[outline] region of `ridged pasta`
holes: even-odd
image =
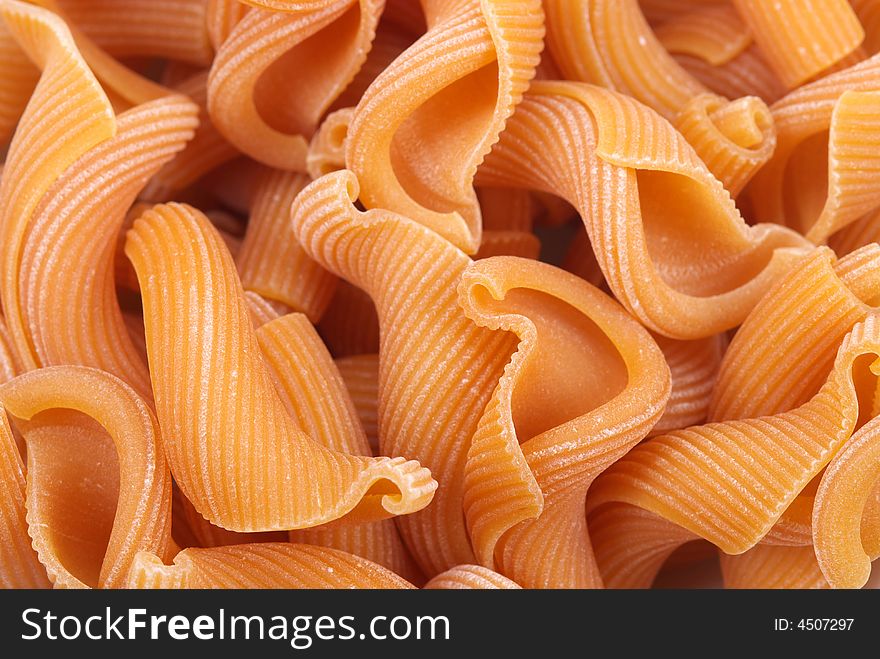
[[[595,477],[647,435],[663,412],[670,390],[669,371],[662,354],[650,335],[607,296],[570,274],[542,263],[508,257],[479,261],[465,271],[459,289],[461,306],[478,325],[516,333],[520,343],[500,380],[473,437],[465,471],[464,510],[476,555],[482,564],[497,570],[525,587],[596,587],[602,584],[593,558],[583,510],[586,492]]]
[[[208,106],[211,117],[220,132],[240,150],[262,163],[280,169],[305,172],[308,143],[323,113],[351,80],[366,58],[384,4],[383,0],[324,0],[310,3],[251,3],[259,6],[247,12],[220,46],[212,64],[208,85]]]
[[[387,208],[411,218],[439,233],[465,252],[474,254],[480,245],[481,224],[479,206],[472,185],[476,169],[501,132],[533,76],[542,44],[543,29],[541,4],[535,0],[426,0],[424,5],[429,31],[383,71],[372,83],[359,102],[349,128],[346,149],[346,166],[357,175],[361,188],[361,202],[368,208]]]
[[[776,146],[776,134],[770,110],[762,100],[753,96],[744,97],[732,102],[711,94],[695,96],[683,109],[676,119],[675,127],[691,145],[710,171],[724,186],[732,197],[736,197],[747,183],[770,158]]]
[[[880,195],[871,174],[878,166],[873,144],[877,132],[869,129],[877,120],[880,85],[880,54],[868,60],[799,88],[775,103],[771,109],[777,132],[777,148],[770,161],[755,177],[749,187],[750,200],[758,217],[795,228],[817,243],[823,242],[833,233],[879,207]]]
[[[471,259],[443,238],[421,225],[396,214],[376,209],[363,213],[352,206],[360,192],[355,174],[345,170],[322,177],[306,188],[295,200],[292,211],[294,233],[305,250],[322,265],[369,293],[376,305],[381,329],[379,368],[379,415],[380,447],[382,454],[404,453],[418,458],[442,484],[429,508],[397,520],[407,546],[428,578],[456,565],[475,563],[462,512],[463,476],[467,449],[480,417],[515,343],[509,334],[476,327],[458,307],[454,288]],[[409,245],[404,252],[396,247],[401,244]]]
[[[772,3],[761,0],[732,0],[734,6],[746,22],[773,70],[787,87],[792,88],[810,79],[835,64],[854,51],[864,39],[864,32],[855,13],[847,0],[823,0],[819,2],[811,0],[776,0]]]
[[[95,369],[76,366],[58,366],[25,373],[0,387],[0,400],[10,415],[28,422],[19,425],[28,444],[27,471],[27,521],[34,548],[55,587],[122,587],[137,551],[149,551],[164,556],[171,545],[171,477],[161,448],[156,420],[144,401],[119,379]]]
[[[424,589],[459,590],[467,590],[476,589],[480,590],[493,589],[521,589],[519,585],[507,578],[482,566],[474,565],[460,565],[452,568],[436,576],[423,586]]]
[[[378,433],[378,408],[379,358],[378,354],[362,354],[346,356],[339,358],[335,362],[352,402],[373,454],[377,456],[379,452]]]
[[[696,426],[661,436],[639,445],[600,477],[591,491],[590,505],[593,509],[605,503],[627,503],[655,514],[711,542],[728,554],[741,554],[763,539],[804,488],[816,477],[855,430],[863,413],[860,403],[875,353],[880,355],[880,327],[877,316],[870,315],[851,330],[841,342],[834,366],[818,393],[801,406],[775,415]],[[626,505],[620,523],[627,523]],[[613,527],[614,519],[605,522]]]
[[[67,17],[99,46],[114,57],[121,58],[144,55],[162,57],[202,66],[208,65],[213,57],[213,52],[208,36],[206,20],[207,0],[184,2],[177,0],[112,0],[59,0],[59,4]]]
[[[0,291],[4,315],[19,359],[27,369],[35,366],[22,321],[19,296],[21,251],[28,224],[42,197],[68,167],[90,149],[113,135],[116,129],[114,114],[106,96],[80,54],[66,25],[55,15],[45,9],[11,0],[0,1],[0,14],[9,30],[30,59],[42,69],[41,77],[21,117],[8,151],[0,184],[0,260],[2,264]],[[41,110],[47,105],[57,109],[49,117]]]
[[[39,78],[39,71],[21,48],[5,25],[4,21],[0,20],[0,145],[5,145],[14,130],[17,123],[26,106]]]
[[[31,544],[26,518],[25,499],[26,495],[25,470],[21,457],[4,410],[0,416],[0,588],[46,588],[51,586],[45,570]]]
[[[335,111],[327,115],[310,142],[306,158],[306,168],[310,176],[314,179],[326,174],[345,168],[345,144],[350,123],[355,108],[347,107]]]
[[[714,66],[723,65],[744,52],[751,44],[753,40],[748,28],[731,5],[719,3],[696,7],[689,11],[685,11],[659,24],[653,32],[665,50],[670,53],[685,54],[699,58]]]
[[[544,0],[547,24],[547,47],[568,80],[592,83],[627,94],[650,107],[667,119],[672,120],[689,99],[707,90],[678,65],[665,49],[647,23],[636,0]]]
[[[267,531],[315,526],[349,514],[351,519],[369,520],[421,509],[430,502],[436,485],[427,469],[403,458],[364,458],[328,450],[307,436],[288,414],[275,390],[259,349],[232,259],[217,233],[202,214],[181,204],[159,205],[137,220],[128,234],[126,252],[136,270],[143,297],[149,367],[160,427],[169,463],[178,485],[203,516],[219,526],[238,531]],[[179,302],[166,305],[168,295]]]
[[[337,278],[313,261],[296,242],[290,228],[289,209],[295,197],[309,181],[308,176],[283,171],[265,169],[254,191],[250,216],[242,246],[235,259],[244,289],[253,291],[270,300],[281,303],[293,310],[304,312],[314,323],[320,318],[333,296]]]
[[[372,452],[342,378],[312,325],[303,314],[291,314],[268,323],[257,329],[257,337],[263,354],[276,380],[276,389],[296,424],[324,447],[347,454],[370,456]],[[332,524],[327,527],[290,531],[290,541],[337,548],[373,561],[412,581],[420,580],[418,571],[403,545],[393,520],[388,519],[358,524]]]
[[[487,184],[528,186],[557,194],[571,202],[580,212],[605,279],[620,302],[648,328],[672,338],[695,339],[718,333],[739,324],[765,291],[801,254],[806,243],[801,236],[776,225],[746,226],[728,194],[681,136],[656,113],[626,96],[579,82],[535,82],[480,171],[479,181]],[[675,186],[676,196],[660,195],[668,186]]]
[[[860,588],[867,583],[871,572],[871,562],[880,556],[880,525],[878,521],[879,502],[876,495],[880,470],[880,418],[876,417],[860,428],[834,458],[825,471],[816,493],[812,519],[812,531],[817,561],[822,573],[832,587],[847,588]]]
[[[27,366],[73,364],[95,367],[120,377],[148,401],[152,397],[146,365],[131,341],[117,301],[113,276],[118,234],[129,207],[149,177],[181,150],[194,131],[197,107],[182,96],[171,96],[137,106],[117,117],[116,135],[89,151],[66,170],[44,196],[34,212],[22,242],[17,297],[20,306],[9,305],[8,318],[27,332],[19,341],[19,353]],[[92,259],[81,258],[90,251]]]
[[[144,552],[138,554],[127,583],[128,588],[218,589],[223,588],[266,588],[301,589],[354,588],[387,589],[413,588],[411,584],[387,569],[365,559],[330,548],[284,543],[260,543],[205,549],[189,548],[176,555],[172,564],[167,565],[154,555]]]
[[[366,292],[344,280],[339,280],[335,294],[318,324],[319,332],[334,358],[367,353],[375,353],[379,352],[380,330],[375,304]]]
[[[736,589],[822,589],[830,587],[817,566],[813,546],[800,546],[794,547],[759,545],[736,557],[721,555],[721,566],[725,588]]]
[[[660,434],[670,431],[702,423],[706,421],[713,392],[718,378],[723,356],[728,343],[724,335],[716,335],[708,338],[691,341],[680,341],[660,336],[653,336],[662,351],[671,372],[672,384],[671,392],[662,417],[651,430],[652,435]]]

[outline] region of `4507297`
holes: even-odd
[[[775,618],[773,622],[773,631],[851,631],[854,622],[854,618],[802,618],[795,620],[784,618]]]

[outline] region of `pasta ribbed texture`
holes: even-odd
[[[378,408],[379,358],[378,354],[364,354],[347,356],[337,359],[335,363],[343,380],[371,449],[372,454],[376,455],[379,451],[378,436]]]
[[[379,365],[379,415],[380,449],[383,454],[407,453],[429,467],[442,486],[427,510],[398,520],[406,544],[428,578],[455,565],[475,562],[466,531],[462,510],[463,478],[467,449],[484,408],[514,346],[512,335],[480,329],[458,307],[455,288],[470,259],[435,233],[401,216],[378,210],[361,213],[351,204],[358,196],[358,181],[351,172],[343,171],[323,177],[306,188],[295,200],[292,210],[294,232],[305,250],[325,267],[367,291],[376,304],[382,330]],[[410,246],[404,253],[396,247],[402,243]]]
[[[113,266],[118,234],[127,210],[149,177],[183,148],[195,125],[196,107],[182,96],[171,96],[141,105],[118,116],[116,136],[95,147],[68,168],[47,192],[33,214],[21,251],[19,299],[22,313],[20,322],[27,331],[28,345],[33,347],[32,363],[44,365],[78,364],[98,368],[122,378],[147,400],[151,399],[149,375],[139,352],[130,339],[116,297]],[[92,259],[82,259],[85,253],[92,253]]]
[[[125,383],[99,370],[75,366],[59,366],[32,371],[0,386],[0,400],[11,415],[20,419],[34,419],[22,428],[28,447],[27,492],[27,525],[37,553],[55,587],[122,587],[137,551],[149,551],[164,556],[169,547],[171,518],[171,479],[159,441],[157,422],[146,404]],[[39,414],[59,409],[80,411],[98,423],[79,429],[64,422],[69,416]],[[107,545],[100,545],[101,533],[89,533],[89,516],[100,516],[101,506],[109,512]],[[115,460],[102,461],[102,444],[117,456]],[[87,551],[72,545],[78,531]],[[101,479],[109,476],[114,487],[100,488]],[[67,483],[72,491],[56,491]],[[94,434],[97,428],[110,442]],[[75,561],[76,574],[66,563]]]
[[[543,32],[541,3],[536,0],[465,1],[427,0],[424,4],[430,30],[385,69],[366,90],[351,121],[346,148],[346,166],[357,175],[361,188],[361,202],[368,208],[386,208],[403,214],[434,230],[468,253],[475,253],[480,243],[481,225],[479,207],[472,185],[477,167],[492,147],[527,87],[538,62]]]
[[[113,112],[108,99],[76,48],[69,30],[57,16],[39,7],[7,1],[0,3],[0,13],[10,31],[31,60],[43,70],[40,80],[19,122],[7,154],[0,186],[0,261],[2,268],[0,291],[4,315],[19,358],[27,369],[37,365],[23,324],[19,297],[21,273],[21,251],[28,224],[43,195],[67,168],[90,149],[113,135],[116,129]],[[43,110],[47,106],[52,108],[51,113]]]
[[[459,288],[460,304],[479,326],[516,333],[520,341],[477,428],[470,448],[465,473],[464,509],[477,558],[525,587],[599,587],[602,582],[594,563],[584,516],[584,497],[595,477],[643,438],[661,415],[669,395],[670,375],[662,354],[647,332],[610,299],[575,276],[545,264],[502,256],[478,262],[465,271]],[[577,365],[587,362],[593,366],[586,371]]]
[[[262,352],[277,381],[277,390],[296,424],[325,447],[348,454],[370,456],[372,452],[342,378],[313,327],[303,314],[290,314],[264,325],[256,332]],[[361,524],[335,525],[289,532],[291,541],[337,548],[373,561],[412,581],[419,580],[418,572],[402,543],[392,519]]]
[[[263,163],[279,169],[305,171],[308,142],[322,114],[342,91],[366,59],[384,2],[380,0],[326,0],[305,5],[293,3],[286,9],[269,2],[277,11],[260,8],[251,9],[235,26],[219,48],[212,64],[208,85],[208,108],[213,121],[221,133],[240,150]],[[320,32],[321,40],[309,39]],[[296,94],[289,98],[284,94]]]
[[[190,63],[197,66],[208,66],[214,53],[208,37],[206,21],[207,0],[197,0],[193,2],[180,2],[176,0],[115,0],[109,3],[104,0],[60,0],[59,3],[66,16],[99,46],[115,57],[121,58],[142,55],[157,56]]]
[[[355,519],[373,519],[420,509],[429,503],[436,485],[425,468],[403,458],[363,458],[328,450],[307,436],[289,416],[275,390],[259,349],[232,259],[215,230],[201,213],[180,204],[158,206],[137,220],[128,234],[126,252],[137,272],[143,298],[150,373],[165,449],[175,480],[196,508],[211,522],[237,532],[302,528],[328,522],[355,510]]]
[[[771,284],[792,265],[806,243],[799,235],[775,225],[747,226],[720,182],[714,178],[683,138],[657,114],[628,97],[589,85],[565,82],[535,82],[480,172],[480,182],[531,187],[561,195],[579,210],[606,281],[620,302],[647,327],[669,337],[683,339],[703,338],[739,324]],[[672,197],[658,192],[672,185],[679,192]]]
[[[235,261],[245,290],[253,291],[270,300],[282,303],[291,309],[305,313],[314,323],[320,318],[333,296],[337,279],[309,257],[297,243],[290,228],[289,210],[294,198],[309,181],[306,175],[266,169],[255,189],[247,231]]]
[[[730,555],[744,552],[765,537],[786,509],[851,436],[862,414],[858,383],[868,372],[862,356],[880,354],[880,327],[876,316],[870,315],[851,330],[840,344],[835,364],[818,393],[806,403],[790,411],[768,416],[697,426],[658,437],[638,446],[598,479],[591,493],[591,507],[611,502],[622,502],[637,506],[669,520],[706,539]]]
[[[436,576],[424,585],[423,589],[462,590],[513,589],[521,589],[519,585],[504,576],[478,565],[461,565],[450,569]]]
[[[383,589],[413,588],[411,584],[387,569],[365,559],[333,549],[299,544],[262,543],[205,549],[190,548],[179,553],[171,566],[164,565],[155,555],[143,552],[138,555],[129,577],[128,586],[135,588],[189,588],[201,589],[237,588],[324,589],[356,588]]]
[[[756,41],[766,56],[771,67],[783,82],[790,88],[797,86],[836,63],[854,51],[864,38],[864,32],[854,11],[846,0],[776,0],[769,2],[762,0],[733,0],[733,4],[749,26]]]

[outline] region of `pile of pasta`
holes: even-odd
[[[636,588],[713,583],[733,588],[862,588],[880,547],[880,0],[0,0],[0,587],[127,588]]]

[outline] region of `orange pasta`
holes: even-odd
[[[880,0],[0,0],[0,587],[115,588],[857,588],[876,585],[880,544]]]
[[[463,475],[467,449],[485,405],[514,345],[511,335],[481,329],[467,319],[456,303],[455,284],[471,260],[448,242],[418,223],[379,209],[361,213],[351,203],[358,198],[358,181],[350,171],[342,171],[325,176],[308,186],[295,200],[292,210],[294,233],[305,250],[322,265],[367,291],[375,301],[382,330],[379,352],[379,443],[382,454],[404,453],[418,457],[444,486],[439,489],[431,506],[424,511],[398,520],[405,542],[428,578],[455,565],[475,562],[462,515]],[[404,291],[409,304],[404,306],[387,294],[389,290]],[[411,245],[405,254],[395,250],[398,243]]]
[[[753,35],[774,71],[789,88],[799,85],[838,62],[857,48],[864,38],[864,32],[850,4],[845,0],[823,0],[819,2],[812,1],[778,0],[770,3],[759,0],[733,0],[733,4],[749,26]],[[835,29],[827,29],[832,24]]]
[[[337,279],[313,261],[295,241],[289,225],[289,208],[294,198],[308,182],[307,176],[275,170],[265,170],[254,192],[249,222],[240,253],[235,257],[243,287],[247,290],[253,291],[270,300],[306,314],[313,322],[320,318],[332,298]]]
[[[369,208],[386,208],[405,214],[442,235],[467,253],[475,253],[480,243],[481,226],[479,208],[472,184],[476,169],[497,138],[520,99],[538,62],[543,30],[540,3],[534,0],[500,0],[492,3],[475,0],[429,0],[424,4],[429,31],[390,65],[363,94],[352,120],[346,150],[346,166],[359,177],[362,203]],[[431,181],[423,180],[428,171],[434,174]]]
[[[425,468],[402,458],[362,458],[326,449],[305,434],[287,413],[274,388],[258,347],[232,260],[207,218],[186,206],[164,205],[146,213],[129,232],[125,251],[135,266],[142,291],[151,379],[166,452],[175,480],[192,503],[210,521],[230,530],[253,531],[299,528],[324,523],[352,512],[353,519],[374,519],[421,509],[430,501],[436,485]],[[305,468],[314,469],[318,479],[293,478]],[[170,291],[182,304],[170,308],[163,301]],[[244,418],[255,421],[253,425],[241,423]],[[193,376],[181,378],[181,369]]]
[[[464,273],[460,286],[461,306],[479,325],[514,332],[521,340],[475,432],[465,471],[464,511],[477,556],[485,566],[499,565],[500,571],[525,587],[596,587],[602,583],[593,559],[584,514],[584,496],[594,478],[645,436],[663,412],[669,393],[669,373],[661,352],[648,333],[611,300],[574,276],[549,266],[513,258],[501,257],[478,262]],[[585,371],[577,366],[589,359],[594,367]]]
[[[0,387],[0,400],[10,415],[26,421],[21,428],[28,445],[27,488],[28,525],[35,549],[55,587],[122,587],[137,551],[151,551],[163,557],[170,548],[171,478],[160,446],[156,421],[146,404],[120,380],[98,370],[81,367],[64,366],[41,369],[18,377]]]
[[[305,171],[307,145],[321,115],[342,91],[366,59],[383,4],[382,0],[323,0],[311,3],[252,2],[257,7],[249,11],[235,26],[220,46],[212,65],[208,85],[208,108],[215,125],[230,142],[252,157],[270,166],[287,170]],[[291,77],[299,78],[300,84],[289,85]],[[289,95],[296,94],[296,102],[284,96],[284,89]],[[302,96],[301,88],[309,89],[307,98]]]
[[[296,424],[325,447],[347,454],[370,456],[372,452],[352,402],[347,394],[344,382],[310,322],[302,314],[290,314],[261,326],[256,334],[264,356],[276,380],[276,389]],[[360,524],[336,525],[290,532],[291,541],[332,547],[346,551],[381,564],[411,581],[419,580],[418,571],[403,546],[392,519]]]
[[[429,589],[457,590],[462,589],[520,589],[519,585],[507,578],[484,567],[475,565],[462,565],[450,569],[436,576],[422,588]]]
[[[737,325],[777,277],[790,267],[805,242],[799,235],[774,225],[746,226],[726,191],[678,133],[657,114],[628,97],[585,84],[536,81],[481,171],[480,181],[490,184],[531,186],[561,195],[579,209],[604,276],[614,294],[645,326],[669,337],[684,339],[702,338]],[[676,197],[658,196],[667,185],[676,185]],[[631,142],[627,136],[638,130],[642,138]],[[555,125],[567,127],[562,136],[555,134]]]
[[[178,553],[171,565],[167,565],[154,555],[144,552],[138,554],[126,584],[131,588],[287,588],[369,588],[373,589],[412,588],[411,584],[387,569],[356,556],[328,548],[283,543],[260,543],[205,549],[190,548]]]

